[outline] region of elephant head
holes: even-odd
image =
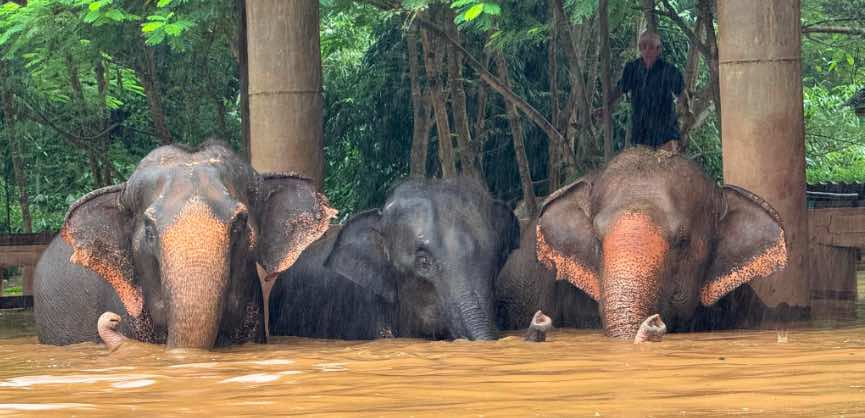
[[[373,291],[387,301],[398,305],[400,335],[478,339],[495,339],[493,281],[510,251],[519,244],[519,230],[517,221],[510,209],[491,198],[483,187],[474,180],[462,178],[444,181],[410,180],[395,188],[381,210],[372,210],[356,215],[342,228],[324,265],[350,280]]]
[[[735,186],[717,187],[695,163],[677,154],[637,147],[619,154],[596,176],[582,178],[551,195],[542,205],[536,232],[538,261],[557,272],[557,279],[569,281],[598,302],[603,325],[607,334],[617,338],[632,339],[643,320],[655,313],[660,313],[664,321],[672,327],[686,322],[694,315],[699,303],[709,307],[733,289],[756,278],[767,276],[785,267],[787,260],[786,241],[780,217],[770,205],[756,195]]]
[[[145,157],[125,183],[91,192],[70,207],[60,235],[74,250],[70,261],[95,271],[113,287],[133,321],[132,327],[140,340],[167,343],[169,347],[209,348],[217,344],[245,341],[263,335],[261,288],[255,266],[257,261],[270,276],[288,268],[303,249],[322,234],[334,212],[309,180],[293,175],[260,175],[225,146],[218,143],[209,143],[195,151],[176,146],[159,147]]]

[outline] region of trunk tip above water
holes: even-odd
[[[528,331],[525,337],[525,340],[535,342],[542,342],[546,340],[546,334],[552,327],[552,319],[541,311],[539,309],[534,315],[529,326]]]

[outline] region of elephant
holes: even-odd
[[[197,148],[174,145],[158,147],[143,158],[126,182],[90,192],[70,206],[61,230],[41,256],[34,273],[34,317],[40,343],[59,345],[100,340],[94,325],[103,311],[117,312],[122,318],[118,330],[130,339],[176,347],[205,349],[250,341],[265,341],[264,306],[260,273],[271,278],[292,266],[303,249],[323,234],[335,213],[324,196],[317,192],[311,180],[292,173],[259,174],[225,144],[209,140]]]
[[[359,213],[340,226],[335,226],[303,253],[297,263],[279,277],[272,291],[270,301],[270,329],[272,334],[323,338],[364,339],[391,337],[486,340],[496,338],[494,315],[494,279],[510,252],[519,243],[519,226],[510,208],[492,198],[479,181],[467,177],[443,180],[409,179],[392,189],[382,208]]]
[[[591,322],[591,316],[598,317],[606,335],[618,339],[634,340],[641,323],[656,312],[670,330],[692,329],[698,315],[740,286],[783,269],[787,262],[786,239],[781,217],[766,201],[745,189],[730,185],[720,187],[693,161],[675,152],[636,147],[621,152],[599,171],[581,178],[551,194],[541,205],[538,216],[530,225],[519,250],[512,255],[497,281],[499,325],[504,328],[520,328],[536,309],[542,309],[557,322]]]

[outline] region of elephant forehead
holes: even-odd
[[[627,270],[620,272],[630,276],[649,277],[660,268],[669,249],[669,245],[660,227],[646,214],[635,212],[630,212],[622,215],[613,223],[603,241],[603,253],[605,270],[612,274],[612,270]]]
[[[221,262],[223,257],[218,257],[228,249],[228,224],[215,217],[210,207],[199,199],[191,199],[181,210],[167,227],[161,237],[163,257],[167,269],[179,268],[188,263],[200,264],[202,263]]]
[[[205,196],[209,199],[220,199],[227,196],[245,200],[247,192],[254,180],[254,175],[241,167],[236,167],[219,160],[215,160],[194,164],[175,164],[166,166],[156,165],[141,167],[134,172],[127,183],[125,203],[157,200],[174,196],[180,197],[198,194]]]

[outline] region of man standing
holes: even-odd
[[[637,145],[644,145],[656,148],[663,148],[678,152],[680,135],[678,128],[677,114],[673,102],[673,95],[682,104],[684,87],[682,74],[677,68],[661,59],[661,39],[657,33],[645,32],[639,38],[639,48],[641,57],[627,63],[620,79],[611,95],[609,108],[612,108],[623,94],[630,93],[632,113],[632,144]]]

